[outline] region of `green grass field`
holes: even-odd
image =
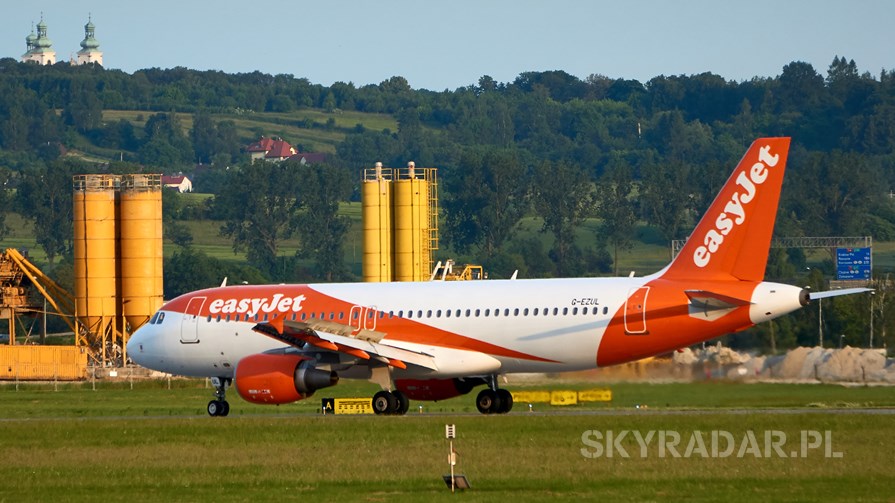
[[[416,401],[406,417],[316,415],[320,396],[370,396],[370,384],[349,382],[296,404],[277,407],[250,405],[233,396],[230,418],[209,418],[202,411],[211,394],[202,381],[140,382],[98,383],[59,384],[0,385],[0,501],[277,501],[304,498],[319,500],[446,500],[452,497],[439,477],[448,471],[444,424],[457,425],[458,471],[467,475],[474,489],[454,497],[475,501],[539,501],[549,498],[618,501],[690,500],[695,501],[892,501],[891,487],[895,487],[892,452],[893,414],[875,414],[895,405],[895,392],[890,388],[771,384],[698,383],[690,384],[612,384],[613,404],[551,408],[543,404],[530,413],[521,403],[507,416],[482,416],[471,412],[471,395],[425,406],[424,414],[417,412]],[[737,447],[728,457],[686,454],[684,441],[674,454],[660,454],[657,440],[642,453],[632,434],[635,430],[645,435],[650,431],[677,432],[686,440],[701,432],[730,432]],[[619,443],[629,457],[596,453],[581,437],[589,431],[621,433],[632,432]],[[801,450],[801,431],[830,432],[830,451],[843,453],[841,458],[826,457],[825,448],[807,449],[807,457],[790,455]],[[770,431],[786,435],[785,459],[764,448],[764,435]],[[756,449],[737,455],[750,430],[758,441]],[[593,387],[593,383],[560,383],[538,387],[566,388]],[[805,407],[792,413],[775,413],[773,407]],[[831,406],[851,407],[855,413],[825,410]],[[650,404],[648,409],[635,409],[634,404]],[[559,409],[557,416],[538,412]]]
[[[256,139],[260,136],[279,136],[293,145],[301,145],[304,151],[334,153],[337,144],[344,140],[346,130],[354,128],[358,124],[362,124],[367,130],[380,131],[384,129],[397,130],[397,121],[388,114],[363,113],[351,111],[336,111],[329,113],[312,109],[301,109],[288,113],[254,112],[224,114],[220,113],[211,114],[214,121],[229,120],[234,122],[239,137],[247,142]],[[145,122],[153,112],[130,110],[103,110],[103,122],[116,122],[123,119],[132,123],[139,130],[145,126]],[[193,114],[177,113],[177,117],[185,134],[189,134],[193,121]],[[326,128],[327,122],[331,119],[335,122],[335,128]],[[136,119],[140,116],[144,117],[142,121]]]

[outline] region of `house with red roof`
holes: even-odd
[[[280,162],[288,159],[292,160],[296,160],[304,164],[320,163],[325,161],[326,157],[326,153],[301,153],[287,142],[279,137],[271,138],[262,136],[258,141],[247,146],[245,150],[249,153],[252,161],[263,160],[270,162]]]
[[[192,183],[190,179],[182,174],[177,175],[162,175],[161,182],[164,187],[176,190],[181,193],[188,192],[193,192]]]

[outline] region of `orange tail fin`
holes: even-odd
[[[664,279],[735,279],[751,281],[763,281],[778,206],[790,142],[788,137],[758,139],[752,144],[695,229],[678,255],[661,275]]]

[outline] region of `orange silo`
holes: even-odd
[[[122,333],[129,334],[147,322],[163,302],[163,237],[162,214],[162,187],[160,174],[131,174],[122,176],[120,187],[118,222],[120,243],[118,263],[118,290],[121,303],[119,307],[122,317],[128,325],[120,328]]]
[[[102,355],[105,360],[106,344],[110,335],[114,337],[115,321],[117,317],[116,274],[116,194],[121,178],[116,175],[76,175],[73,180],[74,268],[76,315],[89,333],[91,340],[102,342]]]

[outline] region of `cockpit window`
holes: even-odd
[[[151,324],[160,324],[164,321],[165,313],[161,311],[157,311],[152,317],[149,322]]]

